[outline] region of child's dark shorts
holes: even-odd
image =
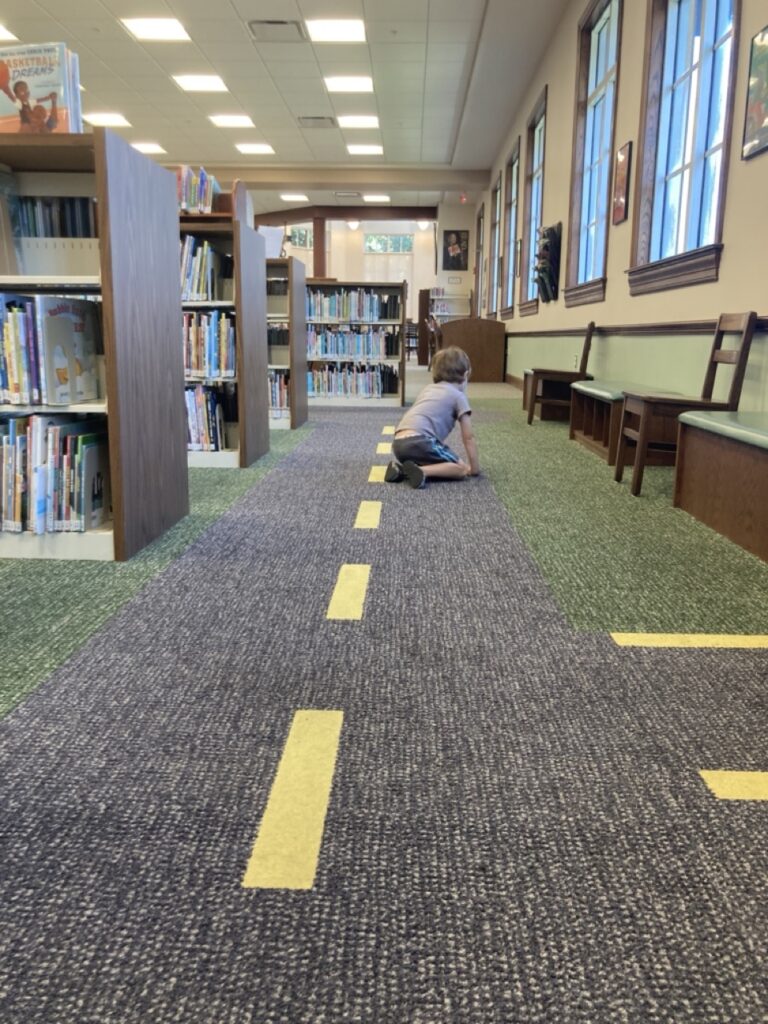
[[[392,444],[392,453],[399,462],[411,461],[419,465],[426,465],[444,463],[457,463],[461,460],[447,445],[441,442],[435,437],[424,435],[412,435],[401,438],[395,438]]]

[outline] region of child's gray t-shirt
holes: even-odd
[[[458,386],[449,382],[442,381],[427,385],[418,395],[413,405],[406,412],[396,427],[396,431],[412,430],[418,433],[436,437],[441,442],[447,438],[459,417],[471,411],[470,404],[464,391]]]

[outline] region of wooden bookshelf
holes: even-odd
[[[269,372],[278,374],[288,370],[288,393],[289,416],[276,416],[270,408],[270,424],[273,430],[288,427],[294,429],[306,422],[308,414],[307,381],[306,298],[305,271],[304,264],[294,257],[267,259],[267,320],[268,340],[273,339],[275,330],[281,328],[286,332],[285,343],[269,343]]]
[[[355,366],[376,372],[379,367],[388,366],[397,372],[396,389],[386,391],[380,395],[366,393],[332,394],[310,394],[309,405],[363,405],[373,402],[379,405],[402,406],[405,400],[405,315],[408,283],[352,282],[313,278],[307,280],[308,372],[324,373],[324,367],[332,367],[335,373],[349,373]],[[386,334],[389,338],[390,354],[353,354],[354,334],[378,333]],[[349,344],[344,353],[340,354],[313,351],[310,342],[312,332],[336,335],[349,335]],[[354,297],[388,302],[396,306],[396,310],[382,309],[376,314],[357,309],[353,312],[346,309],[349,299]],[[334,301],[337,308],[322,309],[323,304],[333,306]]]
[[[218,308],[234,314],[236,363],[237,421],[229,425],[228,437],[236,436],[237,444],[220,451],[188,451],[189,466],[245,468],[269,451],[269,423],[267,377],[267,336],[265,240],[246,224],[246,192],[244,184],[236,180],[231,193],[218,193],[212,214],[179,213],[181,236],[192,235],[202,241],[207,239],[215,249],[232,257],[233,267],[233,299],[217,301],[184,301],[183,309]],[[204,382],[189,378],[188,384]]]
[[[177,404],[167,398],[182,391],[183,367],[178,342],[180,303],[175,177],[108,130],[97,128],[91,134],[36,136],[0,135],[0,162],[14,173],[32,172],[50,179],[53,194],[66,194],[66,174],[92,175],[93,193],[98,202],[98,283],[57,275],[53,279],[27,272],[22,280],[0,282],[0,287],[24,293],[92,293],[100,282],[106,387],[105,417],[108,439],[112,508],[111,528],[63,534],[0,533],[0,557],[129,559],[189,512],[185,427]],[[85,411],[76,405],[57,408],[60,412]]]

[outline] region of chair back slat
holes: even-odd
[[[734,411],[738,409],[746,367],[756,320],[756,313],[751,311],[743,314],[722,314],[718,319],[709,360],[701,395],[702,399],[710,401],[712,397],[718,364],[724,363],[733,365],[734,369],[727,401],[728,409]],[[738,333],[739,337],[737,346],[726,350],[722,348],[725,333]]]
[[[595,327],[594,321],[590,321],[587,325],[579,367],[579,374],[586,375],[588,362],[591,347],[592,337]]]

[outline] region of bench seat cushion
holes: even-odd
[[[580,381],[572,383],[571,387],[579,392],[604,401],[615,401],[623,399],[624,390],[640,390],[640,386],[616,381],[609,381],[593,380],[591,381]]]
[[[758,412],[704,411],[688,411],[679,415],[679,421],[693,427],[714,433],[736,441],[768,449],[768,413]]]

